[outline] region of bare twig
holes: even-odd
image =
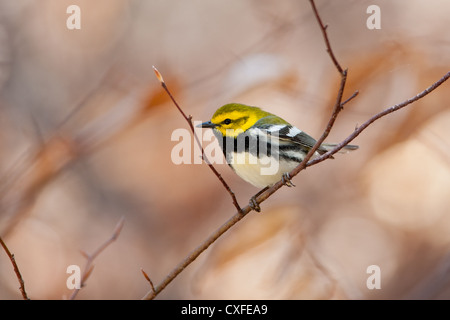
[[[234,225],[247,215],[251,210],[250,206],[247,206],[240,211],[239,211],[234,215],[212,234],[195,249],[178,264],[164,279],[161,283],[154,288],[154,290],[151,290],[141,299],[146,300],[150,300],[154,298],[191,263],[204,251],[222,235]]]
[[[450,76],[450,72],[419,94],[401,103],[391,107],[375,115],[362,125],[356,129],[353,133],[334,148],[326,153],[312,160],[310,160],[320,146],[326,138],[331,130],[337,117],[343,106],[358,95],[358,90],[343,102],[342,99],[347,77],[347,70],[342,69],[334,55],[329,42],[326,30],[327,27],[323,24],[318,13],[313,0],[310,0],[313,10],[322,32],[329,55],[341,77],[341,81],[333,111],[328,123],[322,135],[300,164],[289,173],[292,178],[307,167],[314,165],[329,158],[345,146],[355,138],[371,124],[375,121],[388,114],[398,110],[422,98],[444,83]],[[248,214],[252,209],[249,204],[230,218],[221,226],[216,230],[195,249],[190,253],[163,279],[161,283],[145,294],[142,299],[148,300],[153,299],[189,265],[204,251],[221,236]],[[284,182],[279,181],[263,192],[259,192],[255,200],[259,204],[263,202],[284,185]],[[177,106],[186,119],[186,117],[177,104]],[[191,126],[190,118],[187,119]],[[164,85],[162,86],[168,91]]]
[[[14,254],[11,254],[11,253],[1,237],[0,238],[0,243],[4,250],[8,256],[13,266],[14,270],[15,273],[20,285],[19,289],[20,289],[22,296],[24,300],[29,300],[29,299],[25,290],[25,286],[24,281],[20,272],[17,264],[15,260]]]
[[[112,243],[117,239],[123,227],[124,223],[124,217],[122,217],[117,224],[115,228],[112,236],[95,250],[93,254],[89,254],[83,251],[81,252],[87,260],[81,280],[81,284],[80,289],[75,289],[69,299],[74,300],[78,293],[81,288],[84,287],[87,280],[92,272],[94,267],[93,263],[97,256],[101,253]]]
[[[143,269],[142,267],[141,270],[140,268],[142,274],[143,274],[145,278],[149,283],[151,288],[151,292],[155,292],[155,288],[153,284],[153,283],[150,278],[147,274]]]
[[[360,126],[355,129],[355,131],[340,143],[336,145],[333,149],[322,155],[308,162],[306,166],[311,166],[323,161],[329,158],[340,150],[353,140],[375,121],[389,114],[399,110],[426,96],[437,88],[450,78],[450,70],[440,79],[424,90],[418,94],[400,103],[390,107],[381,112],[376,114]]]
[[[327,26],[323,24],[314,2],[315,1],[311,0],[310,1],[314,14],[322,32],[327,49],[329,55],[341,77],[340,85],[338,91],[335,104],[331,115],[326,127],[321,136],[307,154],[300,164],[289,173],[290,178],[295,177],[298,173],[306,168],[308,162],[313,156],[328,136],[336,120],[338,115],[342,110],[344,105],[350,101],[358,95],[358,91],[352,94],[349,98],[342,102],[343,94],[345,88],[348,72],[341,67],[336,58],[331,47],[326,30]],[[280,181],[260,194],[255,199],[258,205],[269,196],[285,184]]]
[[[157,69],[157,68],[153,66],[154,71],[161,85],[177,108],[187,122],[189,126],[200,149],[201,149],[202,159],[209,167],[217,177],[230,195],[232,199],[234,205],[238,211],[242,211],[242,210],[238,203],[234,193],[226,182],[223,178],[215,168],[209,161],[206,156],[204,150],[198,137],[195,132],[195,130],[192,121],[192,116],[187,116],[178,104],[172,95],[167,86],[161,74]]]
[[[340,75],[341,79],[339,88],[332,114],[324,131],[313,147],[309,151],[299,165],[288,174],[292,178],[298,174],[298,173],[306,168],[308,162],[313,156],[328,136],[336,120],[338,115],[342,110],[344,105],[358,95],[358,90],[343,103],[342,100],[348,74],[347,69],[343,69],[337,60],[331,47],[326,30],[327,26],[323,24],[315,5],[314,0],[310,0],[310,1],[314,14],[322,32],[327,49],[327,51],[336,68]],[[261,203],[257,200],[265,194],[269,193],[269,195],[279,189],[272,190],[275,186],[263,192],[259,197],[256,198],[257,205]],[[283,185],[283,183],[279,186]]]
[[[343,108],[345,104],[346,104],[355,98],[359,93],[358,89],[357,91],[356,91],[351,95],[353,96],[351,96],[341,103],[341,108]]]
[[[328,25],[324,25],[322,21],[315,5],[314,0],[310,0],[311,6],[317,21],[320,27],[327,49],[327,51],[330,57],[341,77],[340,87],[339,88],[338,93],[333,111],[326,128],[320,138],[319,138],[300,164],[293,170],[289,173],[290,177],[293,177],[306,167],[306,164],[316,152],[317,150],[328,136],[333,126],[338,115],[343,108],[343,105],[354,98],[358,94],[356,92],[342,104],[342,99],[348,74],[347,69],[343,69],[337,60],[331,47],[326,30]]]
[[[328,52],[332,61],[340,74],[344,74],[344,71],[337,60],[332,50],[327,34],[326,30],[328,26],[323,24],[314,2],[314,0],[310,0],[311,5],[316,19],[320,26],[325,43],[327,48],[327,52]]]

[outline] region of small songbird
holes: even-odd
[[[316,142],[314,138],[290,124],[280,117],[256,107],[237,103],[230,103],[219,108],[214,114],[211,120],[203,123],[197,127],[212,128],[222,150],[229,165],[241,178],[255,186],[261,188],[268,187],[281,180],[288,186],[293,186],[289,174],[303,159]],[[317,150],[314,157],[324,154],[337,145],[324,143]],[[340,151],[344,152],[359,149],[356,145],[347,145]]]

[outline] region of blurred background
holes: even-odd
[[[179,142],[170,140],[174,130],[188,127],[155,78],[151,65],[156,65],[183,110],[197,121],[207,121],[218,107],[231,101],[257,105],[282,117],[314,137],[320,136],[330,115],[340,79],[325,49],[324,42],[308,1],[265,1],[47,0],[0,0],[0,233],[19,265],[30,299],[67,299],[72,293],[66,286],[68,265],[84,267],[86,260],[80,251],[92,253],[110,237],[122,216],[125,222],[119,238],[101,253],[87,282],[76,299],[139,299],[151,288],[139,270],[143,268],[156,285],[195,247],[236,212],[223,186],[204,164],[173,164],[170,151]],[[361,149],[307,169],[294,178],[295,188],[283,188],[262,204],[262,212],[249,214],[205,252],[162,292],[159,299],[450,299],[450,93],[448,82],[425,98],[373,124],[354,141]],[[450,70],[449,1],[434,1],[432,5],[423,1],[335,1],[317,0],[316,5],[327,28],[332,47],[342,66],[350,69],[344,99],[359,89],[359,97],[346,105],[327,141],[339,142],[375,113],[418,94]],[[18,281],[3,249],[0,253],[0,299],[21,299]],[[258,189],[242,181],[224,164],[216,166],[237,196],[242,207]],[[381,29],[371,30],[366,27],[368,6],[375,4],[381,8]],[[68,7],[74,3],[81,8],[81,29],[67,29]],[[379,265],[381,289],[367,289],[368,266]]]

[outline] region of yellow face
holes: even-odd
[[[250,112],[246,112],[235,110],[227,112],[216,112],[210,121],[216,125],[215,129],[221,132],[225,136],[231,137],[235,137],[239,134],[245,131],[255,124],[259,119],[256,114]]]

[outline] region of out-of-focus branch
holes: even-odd
[[[64,136],[55,135],[45,142],[35,154],[31,155],[27,155],[26,159],[15,168],[15,172],[8,182],[8,188],[3,188],[0,192],[0,207],[5,220],[0,227],[0,234],[4,237],[9,234],[24,216],[29,212],[33,205],[36,198],[46,185],[54,179],[68,166],[76,159],[79,151],[79,146],[72,140]]]
[[[34,152],[28,152],[18,159],[12,167],[8,169],[7,173],[0,177],[0,209],[2,213],[2,222],[0,226],[0,235],[6,237],[32,209],[35,201],[45,187],[83,156],[89,155],[103,147],[114,139],[140,124],[147,118],[150,109],[161,101],[159,91],[147,97],[148,93],[135,89],[119,100],[116,104],[112,106],[108,113],[97,119],[77,126],[71,131],[68,127],[69,121],[78,114],[87,102],[102,91],[102,87],[107,85],[102,82],[101,86],[90,92],[70,113],[54,133],[39,145]],[[165,95],[163,99],[167,99]]]
[[[111,237],[101,245],[91,254],[81,251],[83,255],[87,260],[84,270],[82,275],[80,285],[81,283],[80,289],[75,289],[69,299],[74,300],[78,293],[81,288],[85,286],[86,281],[92,272],[94,267],[93,263],[97,256],[103,252],[107,247],[117,239],[123,227],[124,223],[124,217],[122,217],[117,224]]]
[[[20,272],[17,264],[15,260],[14,254],[11,253],[1,237],[0,238],[0,245],[1,245],[8,256],[13,266],[14,270],[14,271],[19,282],[20,286],[19,288],[21,293],[24,300],[29,300],[29,299],[25,290],[25,286],[24,281]]]

